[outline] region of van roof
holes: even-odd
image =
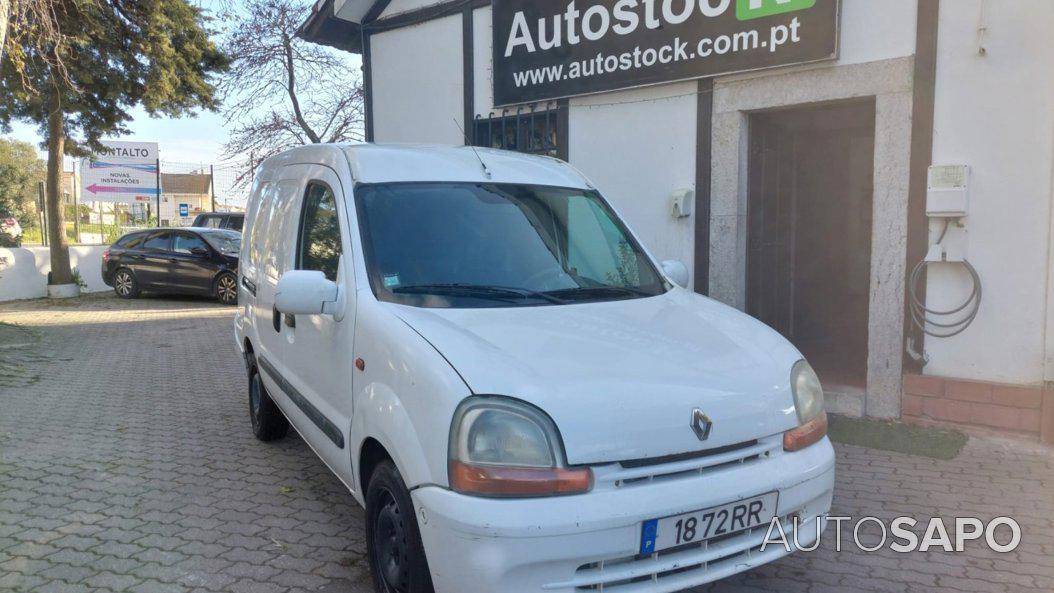
[[[407,144],[353,144],[349,145],[312,145],[296,148],[271,158],[278,164],[311,162],[330,163],[338,150],[347,158],[355,183],[429,182],[434,181],[497,183],[515,183],[582,188],[592,188],[591,184],[575,169],[560,159],[478,147]]]

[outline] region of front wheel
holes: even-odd
[[[214,293],[217,299],[224,305],[237,305],[238,299],[237,276],[230,272],[224,272],[217,277],[214,284]]]
[[[380,463],[373,472],[366,491],[367,544],[371,573],[378,593],[433,593],[433,587],[415,512],[409,493],[395,465],[387,460]]]

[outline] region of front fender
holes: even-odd
[[[376,440],[387,450],[409,489],[425,484],[434,483],[433,471],[424,453],[426,449],[417,435],[409,413],[396,393],[387,385],[375,383],[369,385],[357,395],[355,407],[356,412],[352,425],[352,435],[357,435],[353,464],[356,480],[360,481],[360,461],[364,444],[370,439]],[[359,483],[356,490],[364,495],[367,484]]]
[[[360,483],[360,462],[362,445],[369,437],[377,440],[389,453],[410,489],[425,485],[447,486],[448,443],[451,420],[458,404],[471,393],[467,385],[433,346],[392,312],[393,305],[378,302],[372,298],[359,298],[356,331],[356,356],[363,360],[364,368],[356,373],[354,413],[349,442],[356,444],[352,452],[357,496],[363,496],[366,485]]]

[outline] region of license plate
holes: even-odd
[[[778,493],[772,492],[763,495],[702,510],[664,518],[648,520],[643,523],[640,554],[648,554],[687,544],[702,542],[709,539],[749,529],[770,523],[776,512]]]

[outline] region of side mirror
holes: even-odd
[[[682,262],[674,260],[667,260],[662,262],[661,266],[663,271],[667,277],[679,286],[683,288],[688,288],[690,277],[688,269]]]
[[[209,255],[208,249],[203,247],[193,247],[190,251],[191,255],[199,256],[203,257]]]
[[[337,315],[339,292],[337,284],[327,279],[321,271],[309,271],[295,270],[284,273],[276,286],[275,303],[276,309],[283,314],[296,315]]]

